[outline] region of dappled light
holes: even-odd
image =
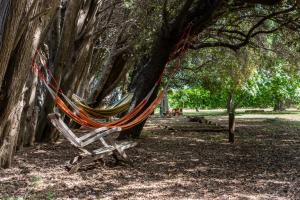
[[[300,198],[300,45],[299,41],[300,23],[300,0],[158,0],[154,1],[146,0],[0,0],[0,200],[59,199],[256,199],[284,200]]]
[[[10,196],[26,196],[30,198],[46,198],[51,195],[55,198],[99,198],[108,199],[112,196],[122,199],[131,198],[137,199],[150,198],[165,199],[200,198],[229,198],[238,199],[242,198],[253,199],[289,199],[296,198],[299,193],[299,178],[298,170],[300,166],[299,157],[300,139],[299,135],[300,127],[290,122],[276,120],[267,122],[261,118],[251,119],[246,116],[238,121],[236,140],[236,144],[230,146],[226,141],[226,132],[201,132],[187,131],[183,132],[165,129],[154,128],[154,123],[158,126],[165,126],[165,121],[157,117],[151,118],[147,124],[142,139],[139,139],[139,145],[128,152],[132,161],[128,164],[116,165],[113,160],[107,159],[104,164],[98,163],[94,167],[80,170],[77,174],[70,175],[64,169],[64,160],[73,157],[75,149],[69,145],[67,141],[61,140],[53,145],[40,145],[24,152],[18,152],[16,160],[16,167],[5,171],[1,171],[1,184],[0,195],[11,194]],[[202,126],[188,121],[185,117],[168,119],[168,126],[173,127],[192,126]],[[292,128],[286,130],[288,123]],[[261,126],[255,126],[258,122]]]

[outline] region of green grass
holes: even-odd
[[[4,200],[24,200],[24,198],[23,197],[15,196],[11,196],[9,197],[4,197]]]

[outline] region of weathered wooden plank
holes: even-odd
[[[118,132],[122,129],[118,127],[114,128],[110,128],[104,127],[93,130],[80,138],[77,137],[73,132],[61,119],[58,114],[54,113],[48,115],[49,118],[52,123],[71,143],[77,147],[83,147],[91,143],[92,143],[100,138],[115,132]]]
[[[81,147],[81,143],[80,141],[72,131],[66,126],[64,122],[62,124],[60,118],[54,113],[51,114],[48,115],[48,116],[52,124],[56,127],[58,131],[64,135],[73,145],[77,147]]]
[[[92,129],[84,135],[79,138],[75,135],[74,131],[73,131],[61,120],[60,115],[56,113],[53,113],[48,115],[51,122],[57,129],[61,133],[75,146],[83,152],[83,154],[75,157],[69,163],[70,166],[68,166],[70,173],[75,173],[81,167],[95,161],[96,160],[104,158],[105,156],[112,155],[118,160],[116,154],[120,155],[123,159],[127,159],[127,154],[126,156],[125,150],[131,147],[136,146],[137,142],[125,142],[118,144],[114,141],[111,140],[110,136],[112,133],[121,131],[121,128],[118,127],[114,128],[110,128],[104,127],[96,129]],[[83,147],[96,141],[96,140],[100,140],[103,146],[103,147],[96,149],[91,152],[83,148]],[[108,144],[105,139],[106,139],[110,142]]]
[[[78,138],[82,141],[91,137],[101,132],[108,130],[110,128],[105,127],[101,127],[103,128],[96,129],[92,131],[90,131],[85,135],[83,135],[82,137]]]
[[[91,138],[86,141],[83,142],[82,145],[85,146],[101,138],[102,137],[104,137],[115,132],[118,132],[122,129],[118,128],[112,128],[110,129],[98,134],[95,136]]]
[[[69,172],[70,174],[75,173],[82,167],[93,162],[97,160],[102,159],[105,157],[113,154],[113,151],[107,151],[107,152],[100,154],[88,156],[84,157],[75,164],[72,166],[70,168]]]

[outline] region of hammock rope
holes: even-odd
[[[41,55],[37,50],[34,56],[32,62],[32,68],[33,72],[37,75],[51,95],[54,100],[57,107],[69,117],[77,123],[83,126],[93,128],[99,128],[104,126],[112,128],[117,127],[122,128],[122,130],[126,130],[131,128],[139,124],[147,119],[161,101],[164,95],[168,88],[171,78],[168,80],[166,85],[163,90],[161,90],[156,98],[144,109],[149,100],[153,93],[156,87],[158,87],[162,79],[165,69],[168,64],[172,59],[175,55],[177,58],[175,66],[171,71],[170,76],[174,75],[179,68],[181,64],[181,59],[183,55],[186,50],[186,47],[191,30],[191,26],[189,25],[182,35],[180,41],[176,46],[175,51],[171,55],[168,62],[165,64],[164,69],[160,75],[159,78],[145,98],[141,101],[128,113],[124,116],[117,120],[113,122],[107,122],[105,123],[99,122],[89,116],[89,114],[83,109],[78,107],[64,94],[55,78],[49,69],[46,61],[41,58]],[[46,76],[42,71],[38,64],[36,62],[36,58],[39,54],[40,61],[45,70]],[[46,74],[50,75],[51,79],[50,83],[47,83]],[[69,105],[69,106],[61,99],[63,98]],[[68,107],[70,106],[75,112],[74,112]]]

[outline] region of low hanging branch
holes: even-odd
[[[207,42],[205,42],[197,44],[191,44],[190,43],[189,48],[195,50],[203,48],[216,47],[223,47],[231,49],[235,51],[247,45],[251,42],[251,39],[260,34],[267,34],[275,32],[291,23],[292,23],[293,20],[288,20],[281,24],[280,23],[278,27],[268,30],[264,30],[256,31],[255,33],[255,30],[262,26],[266,21],[271,19],[277,16],[294,11],[296,7],[296,5],[295,5],[291,7],[291,8],[276,12],[270,14],[266,16],[261,19],[253,26],[252,26],[246,34],[241,31],[237,30],[215,29],[216,32],[217,30],[218,35],[222,33],[226,33],[233,34],[231,35],[222,34],[232,39],[239,40],[242,42],[234,44],[225,41]],[[241,37],[235,37],[234,35],[238,35]]]

